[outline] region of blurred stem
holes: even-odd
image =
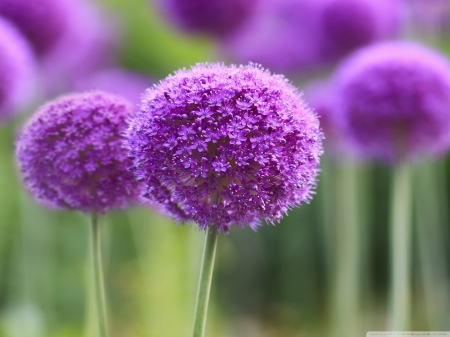
[[[204,335],[210,291],[217,245],[218,237],[217,229],[213,226],[208,226],[205,240],[203,256],[202,260],[201,271],[197,295],[196,306],[194,320],[194,326],[193,337],[203,337]]]
[[[101,232],[97,213],[93,212],[91,216],[92,223],[91,224],[91,242],[92,260],[94,280],[96,302],[97,312],[97,316],[99,327],[99,333],[100,337],[107,337],[107,324],[105,298],[103,275],[102,267],[101,250]]]
[[[336,209],[336,247],[334,260],[335,264],[332,322],[332,335],[337,336],[347,336],[352,337],[358,335],[358,327],[360,284],[360,259],[361,253],[360,248],[360,231],[358,217],[358,208],[359,210],[357,191],[357,170],[354,163],[348,162],[338,164],[336,168],[336,183],[335,187]]]
[[[391,201],[391,232],[390,247],[391,261],[390,316],[390,330],[408,330],[410,326],[411,292],[410,272],[411,264],[411,249],[412,237],[411,214],[412,191],[411,186],[411,168],[407,162],[402,162],[395,167],[393,173],[393,183]]]
[[[432,161],[423,163],[417,170],[416,189],[417,187],[417,200],[415,204],[417,211],[417,235],[420,266],[420,273],[424,289],[426,314],[427,314],[428,326],[429,330],[439,330],[443,329],[442,323],[445,321],[445,308],[448,303],[449,296],[448,287],[449,273],[446,259],[445,242],[446,234],[445,229],[448,223],[446,217],[447,205],[445,193],[445,174],[443,171],[442,163]]]

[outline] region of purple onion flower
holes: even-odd
[[[34,83],[35,62],[31,48],[26,40],[14,26],[4,19],[0,18],[0,120],[2,121],[8,118],[15,112],[26,104],[31,97]]]
[[[123,98],[100,91],[89,92],[67,95],[45,105],[39,109],[22,131],[16,143],[16,152],[20,169],[26,186],[38,200],[50,206],[86,212],[104,212],[109,209],[122,208],[137,198],[137,183],[128,168],[132,163],[127,157],[127,151],[123,146],[123,133],[127,125],[127,119],[132,111],[132,105]]]
[[[68,8],[68,0],[41,0],[37,1],[23,0],[0,0],[0,15],[14,23],[22,33],[27,38],[34,48],[38,55],[43,55],[54,47],[59,41],[61,37],[65,32],[67,27],[67,22],[70,15]]]
[[[131,103],[136,103],[140,102],[140,96],[145,90],[147,88],[151,86],[152,82],[148,77],[142,74],[132,72],[119,68],[115,68],[98,72],[88,77],[82,78],[75,83],[75,88],[80,91],[91,90],[102,90],[119,95],[128,99]]]
[[[394,37],[398,31],[401,14],[401,4],[399,0],[264,0],[256,13],[237,31],[223,42],[222,47],[225,53],[241,62],[251,61],[260,63],[276,71],[285,72],[306,73],[334,62],[358,48],[379,40]]]
[[[158,0],[159,4],[162,9],[167,15],[170,20],[176,25],[182,29],[192,33],[202,33],[209,34],[220,37],[227,35],[238,28],[248,18],[256,4],[260,0],[229,0],[225,1],[221,0]]]
[[[303,100],[301,94],[280,75],[273,75],[255,65],[229,67],[219,64],[198,64],[189,71],[181,70],[145,92],[141,104],[141,110],[132,121],[128,133],[130,156],[134,161],[133,169],[138,180],[145,183],[145,197],[165,204],[167,211],[179,221],[196,221],[202,230],[215,225],[221,232],[227,232],[232,225],[243,227],[249,225],[254,230],[263,219],[270,223],[278,222],[288,209],[310,200],[315,185],[322,145],[322,136],[317,117]]]
[[[338,108],[339,119],[343,133],[347,137],[350,144],[361,156],[389,161],[396,161],[415,158],[421,155],[439,154],[449,149],[450,142],[450,65],[444,56],[419,45],[403,42],[396,42],[372,46],[358,52],[343,64],[336,75],[335,82],[337,86]]]

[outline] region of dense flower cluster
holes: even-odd
[[[160,7],[174,23],[181,28],[189,32],[209,34],[220,37],[227,35],[238,28],[247,18],[252,12],[256,4],[260,0],[229,0],[225,1],[221,0],[159,0]]]
[[[363,156],[392,161],[411,159],[421,155],[437,154],[447,150],[450,144],[450,65],[444,56],[419,45],[403,42],[392,42],[369,47],[360,51],[344,63],[336,76],[339,117],[343,131],[350,143]]]
[[[257,227],[262,219],[272,223],[279,220],[288,209],[310,199],[316,180],[320,155],[322,151],[322,137],[317,117],[308,107],[294,87],[281,76],[271,74],[255,65],[226,67],[220,64],[198,65],[187,71],[181,70],[144,93],[140,111],[131,123],[128,134],[130,151],[130,156],[134,161],[133,169],[139,181],[143,181],[146,187],[145,196],[164,204],[168,212],[180,221],[193,220],[203,229],[214,224],[221,232],[227,232],[232,225]]]
[[[27,38],[34,48],[36,52],[40,55],[44,54],[53,48],[65,32],[69,15],[69,11],[67,5],[69,0],[41,0],[37,1],[23,0],[0,0],[0,15],[14,23],[18,28]]]
[[[401,0],[264,0],[258,8],[256,13],[237,31],[223,42],[222,46],[225,52],[241,62],[251,61],[260,63],[276,71],[306,73],[334,62],[360,47],[382,39],[390,38],[396,35],[399,29],[401,13]]]
[[[0,120],[4,120],[11,116],[14,112],[25,104],[30,97],[32,87],[34,81],[35,63],[32,50],[22,35],[8,22],[0,18]]]
[[[102,212],[111,209],[124,207],[137,198],[137,183],[128,168],[132,163],[127,157],[127,152],[123,145],[123,136],[132,107],[128,101],[120,97],[99,91],[74,94],[62,97],[41,107],[28,123],[18,138],[16,145],[16,153],[25,184],[38,200],[50,206],[87,212]]]

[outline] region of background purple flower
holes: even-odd
[[[188,32],[208,34],[221,37],[226,35],[238,28],[248,17],[259,0],[229,0],[225,1],[221,0],[159,0],[158,3],[171,21],[180,28]]]
[[[109,209],[125,207],[137,197],[137,183],[128,168],[132,163],[127,157],[126,150],[123,146],[123,133],[127,125],[127,119],[132,111],[132,105],[124,98],[99,91],[67,95],[45,105],[39,109],[22,131],[16,143],[16,152],[25,185],[38,200],[48,205],[62,208],[87,212],[104,212]]]
[[[42,71],[44,78],[47,93],[51,95],[57,93],[73,90],[75,83],[89,76],[98,71],[114,64],[115,51],[120,39],[120,31],[119,26],[114,17],[103,7],[87,0],[72,0],[67,6],[70,12],[70,16],[67,20],[66,25],[66,29],[59,42],[42,60]]]
[[[337,96],[339,100],[339,117],[343,131],[350,143],[362,156],[390,161],[414,158],[420,155],[433,155],[448,150],[450,139],[450,65],[444,56],[419,45],[403,42],[396,42],[372,46],[360,51],[345,62],[336,74]]]
[[[261,63],[274,71],[307,73],[320,67],[326,66],[360,47],[378,40],[393,37],[399,30],[401,0],[264,0],[256,13],[237,31],[222,44],[224,51],[241,62],[251,61]]]
[[[140,111],[131,123],[128,134],[131,157],[134,161],[134,171],[139,181],[144,181],[146,185],[145,197],[165,204],[169,212],[180,221],[193,220],[203,229],[210,225],[216,225],[220,231],[227,232],[232,225],[257,227],[262,219],[272,223],[279,220],[288,209],[309,200],[316,181],[322,137],[317,118],[302,99],[300,94],[281,76],[271,74],[254,65],[228,67],[218,64],[204,65],[200,64],[187,71],[181,70],[144,93]]]
[[[29,41],[32,45],[37,54],[42,55],[46,53],[54,47],[65,33],[67,27],[67,23],[70,18],[70,11],[68,5],[70,0],[41,0],[37,1],[27,0],[0,0],[0,15],[14,23],[16,26]]]
[[[26,40],[14,26],[4,19],[0,18],[0,120],[2,121],[8,118],[15,112],[26,104],[31,97],[33,90],[35,66],[35,62],[31,48]]]
[[[95,73],[91,76],[80,79],[75,85],[76,89],[81,91],[88,90],[95,90],[97,89],[120,95],[126,98],[131,102],[136,104],[140,102],[140,98],[146,88],[150,87],[152,83],[149,77],[142,74],[133,72],[118,68],[114,68]]]

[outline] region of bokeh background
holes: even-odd
[[[388,230],[391,169],[381,164],[363,163],[340,165],[339,155],[325,153],[316,195],[311,203],[293,210],[276,226],[264,225],[255,232],[250,229],[232,229],[229,235],[220,237],[206,335],[218,337],[333,336],[335,314],[354,300],[355,286],[350,284],[347,297],[335,298],[336,248],[339,242],[339,221],[344,199],[353,198],[357,201],[358,231],[358,316],[340,323],[351,329],[347,336],[364,336],[368,330],[385,330],[390,258]],[[48,92],[41,87],[40,93],[15,119],[0,126],[0,337],[96,337],[89,258],[89,222],[86,215],[46,209],[36,203],[23,188],[17,173],[13,149],[14,138],[21,125],[42,102],[58,94],[84,87],[82,78],[79,85],[50,83]],[[104,232],[104,265],[111,337],[142,336],[173,337],[190,335],[204,234],[194,226],[178,226],[151,208],[142,207],[102,216]],[[177,69],[200,62],[221,60],[228,63],[233,60],[223,52],[216,38],[200,34],[189,34],[175,27],[153,2],[144,0],[100,0],[95,4],[108,14],[109,26],[99,21],[96,30],[107,29],[114,45],[107,53],[113,58],[100,66],[99,70],[113,66],[138,73],[151,83],[163,78]],[[415,208],[424,210],[414,218],[413,290],[413,329],[418,330],[450,330],[450,285],[448,277],[450,246],[450,229],[448,220],[449,180],[450,169],[448,157],[417,164],[415,171]],[[419,10],[419,20],[405,8],[406,22],[402,28],[401,37],[415,40],[446,53],[450,53],[449,32],[445,19],[449,22],[448,1],[443,1],[431,15]],[[287,76],[302,90],[315,81],[329,77],[338,63],[333,63],[313,74]],[[346,170],[351,176],[349,185],[339,178],[347,176],[338,170]],[[428,20],[442,20],[444,24],[432,25]],[[420,232],[421,221],[430,226]]]

